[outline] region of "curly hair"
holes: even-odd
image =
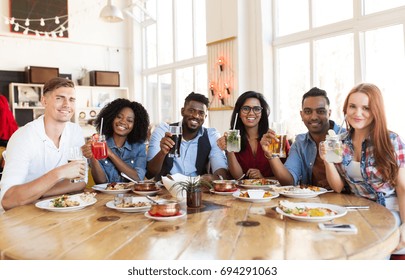
[[[240,117],[240,112],[241,108],[247,99],[251,98],[255,98],[259,100],[261,105],[263,109],[259,123],[259,127],[258,131],[259,135],[258,135],[260,140],[264,134],[268,131],[269,127],[268,117],[270,114],[270,107],[262,94],[254,91],[248,91],[240,95],[237,100],[232,114],[230,124],[230,128],[232,129],[236,118],[236,114],[238,114],[238,117],[235,128],[240,130],[241,138],[241,149],[244,150],[247,141],[245,136],[246,134],[246,130],[244,125]]]
[[[100,133],[101,123],[102,118],[103,120],[103,127],[102,132],[107,138],[112,136],[114,132],[113,127],[113,122],[116,117],[122,109],[127,108],[131,108],[134,113],[135,117],[135,121],[134,126],[132,130],[127,137],[127,141],[132,144],[138,142],[145,142],[147,138],[148,129],[149,125],[149,117],[148,113],[144,107],[140,103],[126,99],[122,98],[118,98],[104,106],[98,115],[95,121],[96,130]]]

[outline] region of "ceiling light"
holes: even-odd
[[[100,17],[104,20],[108,22],[120,22],[124,20],[123,14],[121,10],[115,6],[114,7],[111,3],[111,0],[107,0],[107,5],[101,10]]]

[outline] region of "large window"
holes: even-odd
[[[206,42],[205,17],[205,0],[150,0],[146,2],[147,9],[156,19],[156,23],[143,28],[143,51],[144,55],[143,72],[144,91],[146,104],[152,123],[156,124],[162,121],[171,122],[181,120],[180,110],[184,103],[184,98],[192,91],[207,95]]]
[[[277,116],[281,119],[288,121],[290,136],[307,131],[300,118],[301,100],[303,94],[315,86],[326,90],[331,101],[332,119],[340,124],[343,119],[342,106],[349,90],[356,84],[363,82],[370,82],[376,84],[383,92],[389,128],[405,137],[405,128],[403,121],[405,114],[401,108],[405,101],[405,47],[404,43],[405,23],[405,0],[275,0],[273,8],[274,29],[275,87],[277,106]],[[292,5],[299,8],[291,9]],[[298,10],[299,14],[294,13]]]

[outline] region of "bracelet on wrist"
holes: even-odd
[[[271,156],[267,156],[265,153],[265,158],[270,160],[276,158],[278,158],[278,156],[273,154]]]

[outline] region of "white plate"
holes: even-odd
[[[235,189],[234,191],[221,192],[213,190],[210,190],[210,192],[218,195],[227,196],[234,195],[232,194],[236,192],[240,190],[239,189]]]
[[[309,190],[306,192],[299,192],[299,190],[302,190],[298,187],[296,187],[296,190],[288,191],[283,191],[279,193],[283,195],[283,196],[291,198],[312,198],[318,196],[318,195],[326,193],[328,191],[324,188],[320,188],[320,190],[318,191],[313,191]],[[288,186],[291,187],[293,186]]]
[[[97,201],[94,197],[92,197],[87,201],[81,199],[81,195],[84,195],[82,194],[76,194],[74,195],[69,195],[69,199],[73,201],[77,201],[81,204],[77,206],[67,207],[55,207],[51,206],[51,201],[57,197],[40,201],[35,204],[36,207],[42,209],[55,212],[69,212],[79,210],[91,205],[95,204]]]
[[[149,210],[151,206],[135,207],[117,207],[114,202],[115,201],[108,201],[106,205],[108,208],[116,210],[122,212],[144,212]],[[147,198],[141,197],[134,197],[133,200],[134,203],[139,202],[150,202]]]
[[[237,185],[240,186],[244,188],[251,189],[268,189],[272,187],[279,186],[279,182],[276,180],[268,179],[272,181],[272,184],[252,184],[242,183]],[[248,179],[246,180],[250,180],[252,179]],[[242,181],[243,183],[243,180]]]
[[[133,190],[134,193],[140,195],[144,196],[149,195],[153,195],[158,193],[161,189],[156,189],[158,190],[150,191],[139,191]]]
[[[92,189],[98,191],[108,194],[121,194],[126,193],[132,190],[130,189],[132,188],[117,190],[106,190],[108,183],[103,183],[105,184],[101,184],[95,185],[92,187]]]
[[[185,216],[186,214],[186,212],[182,210],[180,210],[180,215],[174,216],[165,217],[155,216],[150,215],[148,211],[144,214],[147,218],[158,221],[172,221],[180,218]]]
[[[347,214],[347,208],[336,205],[331,204],[313,203],[297,203],[295,204],[299,207],[318,208],[318,207],[323,208],[327,208],[336,212],[337,213],[336,215],[319,217],[313,217],[297,216],[290,214],[288,214],[283,211],[278,207],[277,206],[276,211],[280,214],[290,218],[294,220],[308,222],[322,222],[329,221],[334,219],[339,218]]]
[[[277,193],[271,192],[272,196],[263,198],[255,198],[241,197],[239,196],[241,192],[242,191],[237,191],[232,194],[233,196],[234,197],[241,200],[251,202],[265,202],[269,201],[274,198],[278,197],[280,195]]]

